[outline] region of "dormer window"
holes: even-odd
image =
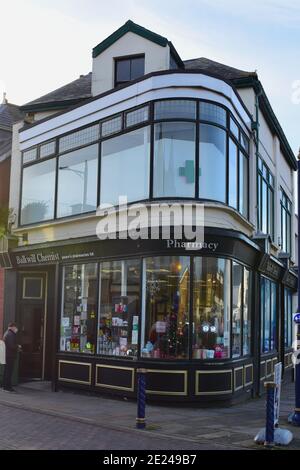
[[[115,87],[136,79],[144,75],[145,71],[145,56],[143,55],[124,57],[115,59]]]

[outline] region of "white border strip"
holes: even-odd
[[[45,121],[19,133],[21,151],[25,149],[68,132],[102,119],[111,115],[152,100],[166,98],[199,98],[212,100],[224,105],[230,109],[247,134],[249,134],[250,118],[241,104],[233,88],[222,80],[202,74],[175,74],[154,76],[120,90],[114,92],[69,111]]]

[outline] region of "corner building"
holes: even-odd
[[[149,399],[184,402],[231,401],[261,394],[264,381],[271,379],[276,362],[283,361],[285,381],[291,378],[293,294],[296,290],[294,224],[294,194],[293,173],[296,169],[296,160],[256,73],[243,71],[203,58],[183,61],[168,39],[129,21],[94,48],[92,72],[61,88],[23,106],[27,121],[14,127],[11,179],[10,206],[15,210],[14,241],[10,243],[9,254],[11,265],[6,271],[5,321],[18,321],[23,350],[20,362],[20,379],[50,379],[55,387],[70,387],[131,397],[136,395],[136,368],[147,368],[147,394]],[[149,207],[158,202],[185,204],[204,203],[204,241],[202,249],[189,249],[161,238],[144,240],[121,239],[99,240],[96,235],[97,209],[100,203],[118,204],[119,195],[127,195],[129,206],[141,201]]]

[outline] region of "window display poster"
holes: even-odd
[[[134,345],[138,344],[138,329],[134,330],[136,329],[133,329],[132,334],[132,345]]]
[[[69,327],[70,321],[69,317],[62,317],[62,321],[61,326],[65,328],[68,327]]]
[[[66,339],[65,337],[61,337],[60,342],[60,349],[61,351],[65,351],[66,349]]]
[[[161,321],[157,321],[156,324],[156,332],[159,333],[166,333],[166,322]]]
[[[80,315],[75,315],[74,317],[73,324],[74,322],[74,326],[76,326],[80,325],[80,317],[81,319]]]

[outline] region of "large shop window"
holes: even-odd
[[[209,199],[224,202],[226,202],[226,131],[215,126],[204,124],[200,124],[200,154],[199,159],[200,163],[199,174],[199,197],[205,199]]]
[[[285,288],[284,291],[284,337],[285,347],[288,348],[292,347],[293,339],[293,318],[292,297],[292,291],[289,289]]]
[[[271,236],[272,239],[274,239],[274,180],[273,176],[268,168],[262,160],[258,158],[257,186],[258,204],[257,210],[258,212],[258,227],[260,231]]]
[[[136,356],[138,347],[140,302],[140,260],[123,260],[121,261],[110,261],[101,263],[100,268],[100,301],[99,312],[98,341],[97,350],[98,354],[118,356]]]
[[[137,201],[149,198],[149,174],[150,152],[150,127],[145,127],[107,140],[102,143],[101,158],[101,190],[100,202],[115,205],[119,203],[119,196],[127,196],[128,202]]]
[[[143,305],[142,342],[141,356],[148,357],[159,359],[183,359],[188,358],[189,332],[189,307],[190,261],[190,257],[178,257],[174,256],[170,257],[162,257],[146,258],[144,262],[144,276],[143,293],[144,301]]]
[[[23,169],[22,192],[21,215],[21,224],[26,224],[38,222],[51,219],[54,217],[54,205],[55,183],[56,160],[52,159],[47,161],[32,165]]]
[[[61,319],[61,328],[60,351],[66,351],[95,354],[95,334],[97,309],[96,311],[98,276],[97,263],[90,263],[79,265],[65,266],[63,273],[63,293]]]
[[[291,202],[283,190],[281,188],[280,192],[281,210],[281,249],[285,252],[291,254],[291,216],[292,206]]]
[[[64,155],[59,158],[58,189],[57,216],[61,217],[83,213],[95,210],[97,203],[97,185],[98,163],[98,145],[96,144]]]
[[[232,266],[232,357],[235,358],[248,355],[251,353],[251,327],[250,304],[250,270],[233,261]]]
[[[230,261],[228,260],[206,257],[208,258],[196,258],[194,264],[194,279],[193,322],[193,357],[204,359],[218,359],[230,357]]]
[[[266,353],[267,352],[271,352],[277,350],[277,287],[275,283],[267,278],[261,277],[261,351]]]
[[[195,197],[195,124],[191,123],[175,122],[155,124],[154,164],[154,186],[153,193],[154,197],[174,197],[178,196],[185,197]]]

